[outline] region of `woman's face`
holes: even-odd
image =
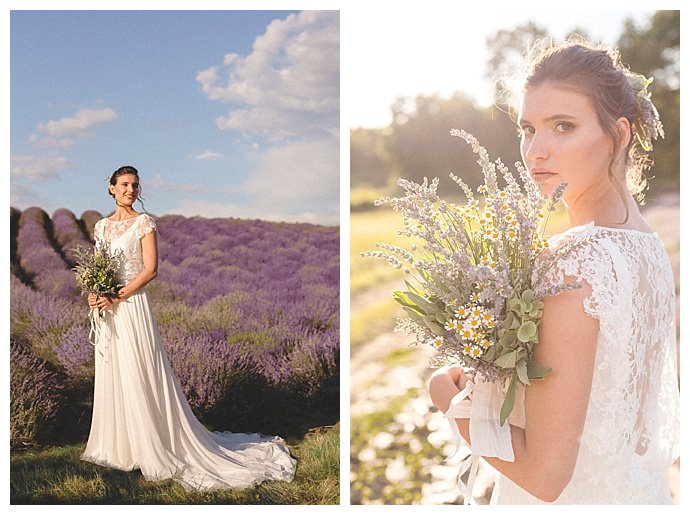
[[[116,203],[119,204],[131,207],[138,197],[139,191],[139,181],[136,175],[130,174],[124,174],[117,177],[117,181],[115,185],[110,185],[110,190],[115,197]]]
[[[539,184],[543,194],[550,195],[562,181],[568,184],[564,194],[564,200],[568,205],[582,194],[591,190],[611,186],[607,176],[613,150],[613,142],[601,127],[597,115],[588,98],[572,90],[547,82],[529,88],[524,95],[518,122],[521,134],[521,152],[523,160],[535,183]]]

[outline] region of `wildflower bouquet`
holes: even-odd
[[[111,253],[109,242],[102,242],[93,249],[88,249],[78,245],[73,251],[77,264],[73,269],[76,276],[76,281],[83,294],[94,293],[98,296],[115,294],[123,285],[118,282],[117,275],[120,265],[121,252]],[[97,334],[96,320],[104,315],[96,308],[89,311],[89,317],[92,327],[90,339],[94,340],[94,334]]]
[[[122,285],[117,282],[117,273],[119,269],[120,263],[119,253],[111,254],[108,242],[104,242],[93,249],[88,249],[78,245],[73,251],[77,264],[73,269],[75,272],[77,282],[83,294],[94,293],[98,295],[104,295],[116,293]]]
[[[451,173],[450,177],[461,187],[468,201],[463,205],[446,202],[437,195],[438,178],[418,184],[400,178],[397,183],[407,192],[402,198],[381,197],[375,202],[376,206],[387,204],[402,212],[404,228],[397,233],[422,241],[423,252],[413,244],[410,250],[381,243],[375,245],[382,250],[363,252],[362,256],[382,258],[412,277],[416,285],[406,280],[407,291],[394,291],[393,296],[410,317],[400,320],[396,329],[417,335],[417,342],[433,345],[438,351],[437,364],[460,363],[475,379],[500,384],[505,392],[500,411],[500,426],[504,424],[514,407],[517,384],[529,385],[531,380],[545,378],[552,370],[534,361],[533,349],[538,340],[538,326],[541,320],[544,297],[574,286],[540,288],[543,277],[562,252],[543,254],[548,245],[544,232],[549,213],[553,211],[566,185],[561,183],[550,198],[542,195],[521,163],[515,163],[523,187],[499,159],[492,163],[486,151],[471,134],[453,129],[450,134],[464,139],[478,156],[485,180],[477,192],[483,196],[483,203],[476,199],[472,190],[458,177]],[[505,188],[498,187],[498,172],[505,181]]]

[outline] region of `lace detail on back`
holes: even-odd
[[[675,290],[672,271],[668,257],[657,235],[630,230],[604,228],[588,224],[565,232],[551,240],[551,247],[556,248],[593,236],[597,236],[561,258],[546,276],[547,285],[586,281],[591,287],[591,295],[583,302],[583,311],[599,320],[600,326],[592,387],[580,452],[573,480],[559,501],[568,502],[568,492],[583,494],[583,490],[592,489],[596,498],[610,500],[625,497],[624,503],[644,502],[645,481],[657,474],[664,478],[667,470],[678,455],[679,425],[679,397],[677,371],[675,315]]]
[[[94,237],[97,245],[102,241],[109,241],[112,251],[123,251],[119,277],[120,282],[124,284],[138,275],[143,268],[143,262],[141,244],[140,240],[144,235],[157,230],[154,220],[148,214],[142,214],[136,217],[121,221],[112,221],[107,218],[99,220],[94,228]]]

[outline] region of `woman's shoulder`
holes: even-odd
[[[561,233],[553,236],[548,241],[548,248],[543,257],[552,260],[560,261],[578,258],[582,258],[591,253],[596,253],[601,246],[601,241],[604,236],[592,222],[587,224],[572,227]]]
[[[594,225],[594,221],[590,223],[571,227],[561,233],[552,236],[549,240],[549,247],[556,249],[566,245],[571,244],[577,241],[583,241],[592,238],[597,231],[597,226]]]
[[[141,213],[137,218],[137,234],[139,238],[147,234],[158,230],[157,225],[155,220],[152,216],[147,213]]]
[[[557,249],[566,248],[570,246],[575,246],[579,248],[622,249],[643,248],[649,245],[656,245],[661,243],[657,233],[635,228],[599,226],[591,222],[583,225],[575,226],[549,239],[550,248]]]
[[[140,213],[137,217],[138,221],[141,223],[141,222],[148,223],[155,223],[155,220],[153,216],[152,217],[149,213],[143,212],[145,213]]]
[[[554,287],[570,283],[598,283],[597,277],[611,275],[615,253],[606,241],[606,234],[600,231],[593,223],[573,227],[548,239],[548,247],[538,256],[535,277],[543,277],[538,289],[548,290]]]
[[[564,279],[573,278],[578,282],[585,280],[596,287],[607,282],[604,278],[613,277],[621,279],[630,275],[638,266],[642,256],[659,255],[663,254],[663,245],[657,233],[643,231],[635,229],[598,226],[591,222],[590,223],[573,227],[549,239],[549,247],[542,260],[552,272]]]

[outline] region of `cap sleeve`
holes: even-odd
[[[549,296],[548,292],[558,291],[563,287],[574,283],[582,286],[586,284],[590,287],[585,290],[590,292],[583,300],[584,311],[589,315],[601,321],[614,310],[621,292],[618,278],[621,266],[615,249],[604,239],[599,239],[595,234],[593,230],[586,228],[579,232],[571,232],[565,237],[556,237],[549,242],[561,252],[553,267],[551,266],[539,288],[541,295]]]
[[[147,234],[157,230],[156,224],[152,217],[147,214],[142,214],[136,229],[137,238],[140,239]]]

